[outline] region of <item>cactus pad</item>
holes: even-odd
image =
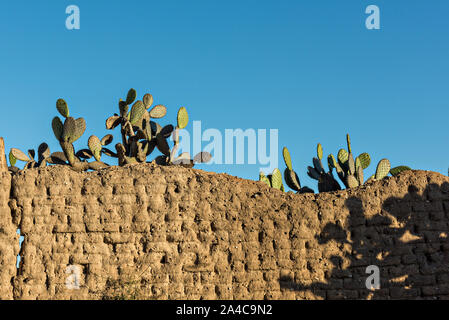
[[[321,144],[319,143],[318,142],[317,149],[317,155],[318,159],[322,160],[323,156],[323,149]]]
[[[170,137],[174,129],[175,128],[171,125],[167,125],[165,126],[160,130],[160,134],[165,138],[166,138]]]
[[[367,153],[362,153],[356,158],[360,160],[360,163],[362,167],[362,169],[365,169],[370,165],[371,161],[370,155]]]
[[[181,107],[178,111],[177,118],[177,125],[179,129],[184,129],[188,124],[189,119],[187,111],[185,107]]]
[[[68,160],[67,159],[67,158],[63,152],[54,152],[56,153],[52,153],[50,157],[49,162],[53,164],[66,164]]]
[[[109,134],[105,136],[100,140],[102,141],[100,141],[102,146],[105,146],[110,144],[111,142],[112,144],[113,139],[113,135]]]
[[[265,175],[263,172],[260,172],[259,177],[259,181],[261,181],[265,183],[270,187],[271,187],[271,183],[269,179]]]
[[[126,117],[128,113],[129,107],[127,103],[121,99],[119,101],[119,106],[120,116],[122,117]]]
[[[313,164],[315,168],[315,169],[319,174],[323,174],[325,172],[320,159],[316,158],[313,158]]]
[[[345,166],[347,161],[348,161],[349,156],[348,152],[344,149],[340,149],[338,153],[337,158],[341,166]]]
[[[364,175],[363,170],[361,165],[357,167],[356,172],[356,177],[359,183],[359,185],[363,185],[364,181]]]
[[[74,140],[71,142],[74,142],[80,138],[84,133],[86,129],[86,123],[84,119],[85,118],[79,118],[75,120],[76,125],[75,130]]]
[[[390,172],[390,173],[392,176],[396,176],[402,172],[406,171],[411,170],[411,168],[407,166],[398,166],[396,167],[391,169]]]
[[[349,134],[347,134],[346,137],[347,143],[348,153],[352,153],[351,143]]]
[[[328,157],[328,163],[329,169],[333,168],[337,168],[337,164],[338,165],[334,156],[332,155],[334,154],[330,154]]]
[[[348,175],[347,178],[347,184],[348,188],[353,188],[359,186],[359,183],[357,179],[356,179],[354,175]]]
[[[73,142],[75,137],[76,125],[76,121],[73,117],[69,117],[65,120],[63,128],[62,140],[65,142]]]
[[[120,124],[121,120],[119,116],[110,116],[106,121],[106,129],[111,130],[118,126]]]
[[[83,159],[89,159],[93,157],[92,151],[88,149],[81,149],[74,155],[78,158]]]
[[[291,157],[288,149],[286,148],[288,147],[284,147],[283,150],[283,155],[284,161],[288,169],[291,171],[293,170],[292,167]]]
[[[47,143],[43,143],[39,145],[38,149],[38,153],[40,160],[45,159],[49,157],[50,157],[50,149]]]
[[[12,152],[10,150],[9,156],[9,160],[11,168],[12,167],[14,167],[17,161],[17,160],[14,156]]]
[[[300,181],[295,171],[291,170],[288,168],[287,167],[284,171],[284,176],[287,186],[296,191],[300,191],[301,187]]]
[[[146,109],[147,109],[151,106],[153,102],[153,98],[151,94],[147,93],[148,94],[145,94],[142,100],[143,100],[143,103]]]
[[[101,161],[101,154],[102,144],[100,140],[97,136],[93,135],[88,139],[88,145],[94,157],[97,161]]]
[[[307,173],[310,178],[317,180],[319,180],[320,176],[319,172],[314,168],[310,166],[308,166],[307,169],[308,169]]]
[[[63,124],[60,118],[59,117],[55,117],[52,122],[52,128],[55,136],[58,141],[60,141],[62,140],[63,128]]]
[[[126,100],[126,104],[129,105],[133,103],[135,101],[137,94],[135,89],[131,88],[128,92]]]
[[[153,107],[149,113],[150,117],[153,118],[161,118],[165,116],[167,112],[167,110],[165,106],[161,105],[157,105]]]
[[[349,153],[348,158],[348,171],[350,175],[354,175],[355,174],[355,170],[356,170],[354,158],[353,159],[352,153]]]
[[[156,138],[157,143],[157,147],[160,152],[166,156],[170,156],[170,148],[167,142],[166,138],[165,138],[160,134],[158,134]]]
[[[62,99],[58,99],[56,103],[56,107],[60,114],[65,118],[69,117],[69,111],[66,101]]]
[[[389,172],[391,167],[390,162],[388,159],[384,159],[380,160],[377,166],[375,177],[376,180],[380,180],[384,178],[388,175]]]
[[[10,152],[11,152],[14,158],[21,161],[30,161],[30,158],[24,153],[20,150],[15,148],[11,148]]]
[[[135,102],[131,109],[129,121],[130,121],[132,125],[136,125],[141,121],[144,114],[146,110],[142,102],[142,101],[139,100]]]
[[[272,187],[276,189],[281,190],[282,184],[283,186],[282,179],[282,175],[278,168],[275,168],[271,176],[271,183]]]

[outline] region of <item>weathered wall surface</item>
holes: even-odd
[[[19,251],[19,236],[16,234],[17,226],[13,221],[9,205],[11,185],[11,175],[6,172],[0,172],[0,299],[13,299],[13,280],[17,273],[16,264],[16,258]]]
[[[77,173],[61,166],[23,171],[12,178],[11,213],[7,204],[9,200],[9,178],[2,178],[0,204],[1,226],[9,226],[1,243],[1,270],[1,298],[11,298],[12,283],[14,299],[93,299],[116,298],[121,296],[154,299],[390,299],[449,298],[449,178],[436,173],[419,171],[409,172],[352,190],[314,195],[299,195],[272,190],[262,183],[191,169],[163,167],[145,164],[85,173]],[[366,268],[370,264],[380,268],[381,288],[373,293],[365,288]],[[18,243],[14,225],[19,225],[24,239],[21,251],[21,264],[16,276],[15,259]],[[74,268],[80,270],[79,289],[69,289],[65,282]]]

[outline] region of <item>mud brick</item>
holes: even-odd
[[[438,284],[440,285],[429,286],[425,286],[421,288],[423,296],[429,296],[448,295],[449,293],[449,284]]]
[[[390,299],[389,289],[381,288],[379,289],[371,290],[365,289],[359,290],[359,298],[363,299],[378,300],[385,300]]]
[[[205,300],[213,300],[217,299],[215,291],[215,285],[213,284],[203,284],[201,290],[201,295],[200,299]]]
[[[284,300],[294,300],[296,299],[296,295],[294,291],[286,289],[282,289],[281,287],[281,294],[279,299]]]
[[[443,211],[436,211],[434,212],[430,212],[429,217],[432,220],[436,221],[440,221],[445,219],[445,212]]]
[[[223,300],[227,300],[232,299],[233,294],[232,289],[232,285],[223,284],[219,284],[215,286],[215,292],[217,296],[217,298]]]
[[[278,300],[280,299],[282,295],[281,291],[270,290],[264,294],[264,300]]]
[[[399,265],[401,262],[401,256],[392,256],[390,255],[377,262],[378,265],[380,266],[384,266]]]
[[[393,287],[389,289],[391,298],[396,299],[406,299],[415,298],[419,296],[420,292],[418,288],[413,288],[409,289],[398,287]]]
[[[437,283],[440,284],[445,284],[449,283],[449,274],[440,274],[436,276]]]
[[[334,300],[353,299],[357,299],[358,297],[358,292],[355,290],[327,290],[327,299]]]
[[[243,283],[248,281],[248,277],[247,279],[248,274],[245,272],[233,272],[232,281],[234,283]]]
[[[412,275],[414,276],[410,276],[407,280],[407,283],[409,283],[413,284],[413,287],[418,287],[416,286],[422,287],[420,286],[434,285],[436,282],[435,276],[433,275]]]
[[[331,281],[329,282],[333,284],[330,286],[336,289],[342,289],[342,288],[346,289],[357,290],[362,289],[366,289],[366,277],[352,277],[354,278],[336,279],[332,279],[332,283]],[[341,283],[336,281],[340,281],[342,282],[341,286],[340,284]],[[369,276],[368,273],[367,276]]]

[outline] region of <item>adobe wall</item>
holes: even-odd
[[[13,222],[11,211],[9,205],[11,186],[11,175],[6,172],[0,172],[0,299],[13,299],[13,280],[17,273],[16,264],[16,258],[19,252],[19,237],[16,233],[17,228],[17,224]]]
[[[449,178],[433,172],[413,171],[351,190],[332,193],[301,195],[277,191],[259,182],[192,169],[143,164],[123,167],[113,167],[96,172],[78,173],[61,166],[22,171],[10,180],[8,173],[1,175],[0,215],[0,276],[1,282],[0,299],[100,299],[123,298],[178,299],[392,299],[449,298]],[[381,289],[372,292],[365,288],[367,265],[376,265],[380,268]],[[21,264],[19,270],[15,268],[18,245],[17,226],[21,229],[24,240],[21,249]],[[74,267],[80,272],[78,289],[65,284]]]

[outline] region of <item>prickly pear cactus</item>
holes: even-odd
[[[263,172],[260,172],[259,175],[259,181],[261,181],[265,183],[270,187],[271,187],[271,183],[269,179],[267,178]]]
[[[300,179],[299,178],[297,174],[293,169],[290,153],[286,146],[283,149],[283,156],[286,167],[287,167],[284,171],[284,179],[288,187],[295,191],[299,193],[305,193],[312,192],[314,191],[307,187],[301,187]],[[281,190],[283,191],[285,190],[283,184]]]
[[[56,103],[56,107],[59,112],[64,118],[68,118],[70,113],[69,114],[69,109],[65,100],[61,99],[58,99]]]
[[[177,120],[177,127],[180,129],[184,129],[188,124],[189,119],[187,111],[185,107],[181,107],[178,111]]]
[[[390,161],[387,159],[383,159],[379,161],[379,162],[376,169],[375,178],[376,180],[380,180],[384,178],[388,175],[391,168]]]
[[[276,189],[281,190],[283,186],[282,177],[282,175],[278,168],[275,168],[271,176],[271,186]]]
[[[126,100],[126,105],[128,105],[132,104],[135,100],[137,96],[137,93],[135,89],[131,88],[128,92]]]
[[[317,157],[313,159],[313,167],[309,166],[306,168],[308,169],[307,173],[309,177],[313,179],[318,181],[318,188],[319,192],[328,192],[340,190],[341,188],[340,186],[333,176],[332,170],[335,168],[340,168],[333,155],[329,155],[327,159],[328,161],[329,172],[325,171],[322,163],[323,155],[323,147],[319,142],[317,145]]]
[[[289,150],[285,147],[283,149],[283,155],[284,161],[286,165],[289,170],[293,170],[292,165],[291,158]]]
[[[397,167],[390,169],[390,173],[392,176],[396,176],[405,171],[411,170],[411,168],[407,166],[397,166]]]
[[[97,136],[93,135],[89,138],[88,142],[88,146],[94,157],[97,161],[101,161],[101,158],[102,144],[100,140]]]

